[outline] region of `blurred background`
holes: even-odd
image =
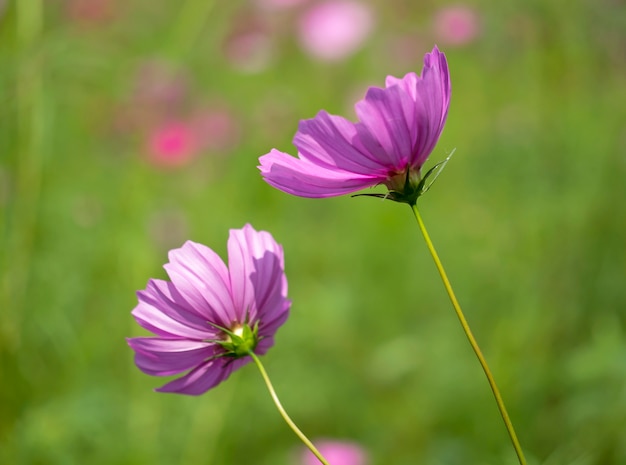
[[[354,119],[353,105],[371,85],[382,86],[386,76],[421,71],[423,57],[436,43],[448,56],[453,92],[447,126],[427,168],[456,149],[453,159],[421,203],[421,211],[468,318],[496,377],[530,464],[626,464],[626,4],[621,0],[385,1],[241,0],[231,2],[204,0],[0,0],[0,462],[8,464],[299,464],[299,442],[278,416],[256,369],[250,364],[201,398],[153,393],[165,381],[139,372],[124,337],[145,335],[129,314],[149,277],[165,278],[167,251],[189,239],[206,244],[225,257],[228,230],[248,223],[271,232],[284,248],[293,310],[264,361],[287,410],[309,437],[348,440],[363,448],[370,465],[459,464],[516,464],[516,459],[483,374],[459,325],[408,207],[373,198],[297,199],[264,184],[256,167],[258,157],[275,148],[294,153],[291,141],[300,119],[313,117],[321,108]]]

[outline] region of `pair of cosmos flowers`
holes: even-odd
[[[129,338],[128,343],[135,352],[135,364],[145,373],[156,376],[181,375],[156,390],[161,392],[200,395],[227,379],[232,372],[252,360],[249,353],[263,355],[273,345],[275,332],[287,319],[291,304],[288,298],[283,249],[268,232],[256,230],[249,223],[241,229],[231,230],[228,241],[228,265],[207,246],[189,241],[169,253],[169,262],[164,267],[171,281],[151,279],[144,290],[138,292],[138,304],[132,312],[137,323],[155,336]],[[371,87],[364,98],[355,105],[358,122],[354,123],[344,118],[321,111],[313,118],[301,121],[293,141],[298,153],[297,158],[274,149],[259,159],[261,174],[267,183],[284,192],[301,197],[318,198],[337,196],[384,184],[390,190],[384,197],[411,204],[425,191],[422,167],[437,143],[446,121],[451,93],[450,78],[445,55],[435,47],[425,57],[421,76],[411,72],[402,78],[386,77],[385,88]]]

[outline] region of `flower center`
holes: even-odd
[[[242,337],[244,332],[244,325],[237,325],[231,329],[232,332],[235,336]],[[229,335],[227,333],[227,340],[230,341],[231,341],[231,339]]]

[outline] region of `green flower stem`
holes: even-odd
[[[465,333],[481,365],[486,376],[496,401],[497,405],[506,427],[519,461],[520,465],[526,465],[526,461],[520,444],[500,393],[494,378],[484,357],[474,337],[457,300],[449,280],[428,233],[415,203],[410,206],[413,211],[428,248],[432,256],[455,311]]]
[[[272,398],[280,414],[288,425],[301,440],[319,460],[324,465],[330,465],[317,449],[295,424],[288,415],[284,409],[275,391],[267,373],[258,357],[251,350],[249,354],[253,359],[257,366],[264,380]]]

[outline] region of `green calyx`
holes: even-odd
[[[395,175],[388,179],[385,183],[389,190],[387,194],[357,194],[352,196],[368,196],[386,199],[401,203],[406,203],[410,205],[415,205],[419,197],[428,191],[443,169],[451,157],[454,152],[453,150],[448,157],[443,161],[438,163],[434,166],[422,177],[420,169],[412,169],[409,165],[404,172]]]
[[[247,323],[233,327],[235,328],[229,329],[214,325],[226,334],[226,340],[218,340],[214,342],[222,346],[226,352],[224,355],[235,358],[239,358],[248,355],[253,352],[259,342],[258,329],[258,321],[252,328]]]

